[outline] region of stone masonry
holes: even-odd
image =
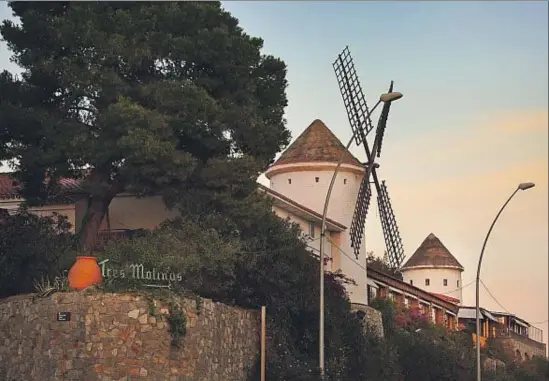
[[[259,312],[232,307],[201,298],[199,303],[193,299],[180,299],[186,318],[186,333],[178,349],[171,345],[172,336],[166,318],[169,311],[159,300],[152,302],[143,296],[126,294],[80,293],[59,293],[46,298],[34,298],[29,295],[12,297],[0,301],[0,375],[8,380],[43,381],[56,380],[79,381],[163,380],[174,381],[217,381],[246,380],[248,372],[255,364],[259,356],[260,326]],[[57,321],[57,312],[71,312],[70,321]]]
[[[382,314],[381,312],[369,306],[360,304],[352,304],[351,309],[356,312],[361,314],[362,316],[365,328],[369,329],[373,333],[379,337],[384,339],[384,332]]]

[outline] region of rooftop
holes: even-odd
[[[322,214],[319,213],[287,197],[282,194],[271,189],[263,185],[258,183],[258,190],[265,193],[270,196],[281,202],[277,204],[285,209],[288,209],[297,214],[308,221],[313,220],[314,222],[321,223],[322,219]],[[343,231],[347,229],[346,226],[334,220],[327,218],[326,220],[328,229],[333,230],[339,231]]]
[[[431,232],[414,253],[402,267],[401,270],[404,270],[416,267],[427,267],[450,268],[456,268],[462,271],[465,269],[442,243],[439,238],[432,233]]]
[[[0,200],[18,199],[22,198],[20,194],[21,186],[19,182],[15,179],[11,173],[0,173]],[[60,187],[60,193],[74,193],[83,192],[77,180],[73,179],[60,179],[58,183]]]
[[[336,163],[340,160],[341,155],[345,153],[343,164],[356,165],[354,166],[363,167],[361,162],[349,152],[345,150],[345,146],[321,120],[315,119],[287,149],[283,153],[273,166],[280,165],[300,163],[323,162],[332,162]]]
[[[460,300],[456,298],[452,297],[443,294],[435,293],[431,293],[434,295],[451,303],[458,304],[460,303]]]

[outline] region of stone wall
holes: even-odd
[[[167,319],[168,309],[159,301],[152,302],[143,296],[126,294],[80,293],[58,293],[50,297],[34,299],[30,296],[21,296],[0,300],[0,376],[4,372],[7,380],[43,381],[56,380],[85,381],[140,380],[215,381],[246,380],[248,372],[255,364],[259,354],[260,312],[231,307],[207,300],[180,299],[186,318],[187,331],[178,349],[171,345],[172,337]],[[57,321],[57,312],[71,312],[70,321]]]
[[[502,372],[506,369],[506,364],[502,361],[498,359],[492,358],[485,358],[484,362],[483,363],[483,369],[492,371],[493,372]]]
[[[520,360],[524,360],[535,356],[540,357],[546,357],[546,349],[544,343],[539,343],[529,338],[518,335],[514,335],[511,337],[503,339],[505,345],[513,349],[511,355]]]
[[[369,306],[360,304],[352,304],[351,307],[352,310],[360,314],[362,317],[366,327],[379,337],[384,339],[384,332],[382,314],[381,312]]]

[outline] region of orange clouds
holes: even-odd
[[[498,118],[487,123],[486,127],[495,131],[522,133],[536,133],[547,134],[549,127],[549,119],[548,110],[535,110],[531,111],[526,111],[502,112]]]

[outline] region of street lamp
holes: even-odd
[[[319,330],[319,367],[322,378],[324,373],[324,255],[325,243],[324,243],[326,227],[327,212],[331,195],[337,175],[339,171],[344,158],[352,143],[358,130],[358,128],[352,135],[341,156],[334,171],[327,193],[324,204],[321,227],[320,252],[320,302],[319,311],[320,315]],[[398,92],[391,92],[380,95],[378,102],[375,105],[369,112],[365,118],[366,121],[376,108],[382,103],[389,103],[403,97],[402,93]],[[367,167],[367,179],[369,179],[374,163],[375,154],[372,154]],[[376,139],[373,146],[372,153],[376,153],[377,145],[379,145],[378,139]]]
[[[481,381],[481,363],[480,340],[480,313],[479,296],[480,276],[481,266],[485,248],[489,237],[494,226],[499,217],[505,208],[511,200],[519,190],[527,190],[534,187],[535,183],[529,182],[527,183],[520,183],[511,195],[503,205],[497,214],[491,225],[485,238],[481,251],[478,264],[476,279],[476,349],[477,381]]]

